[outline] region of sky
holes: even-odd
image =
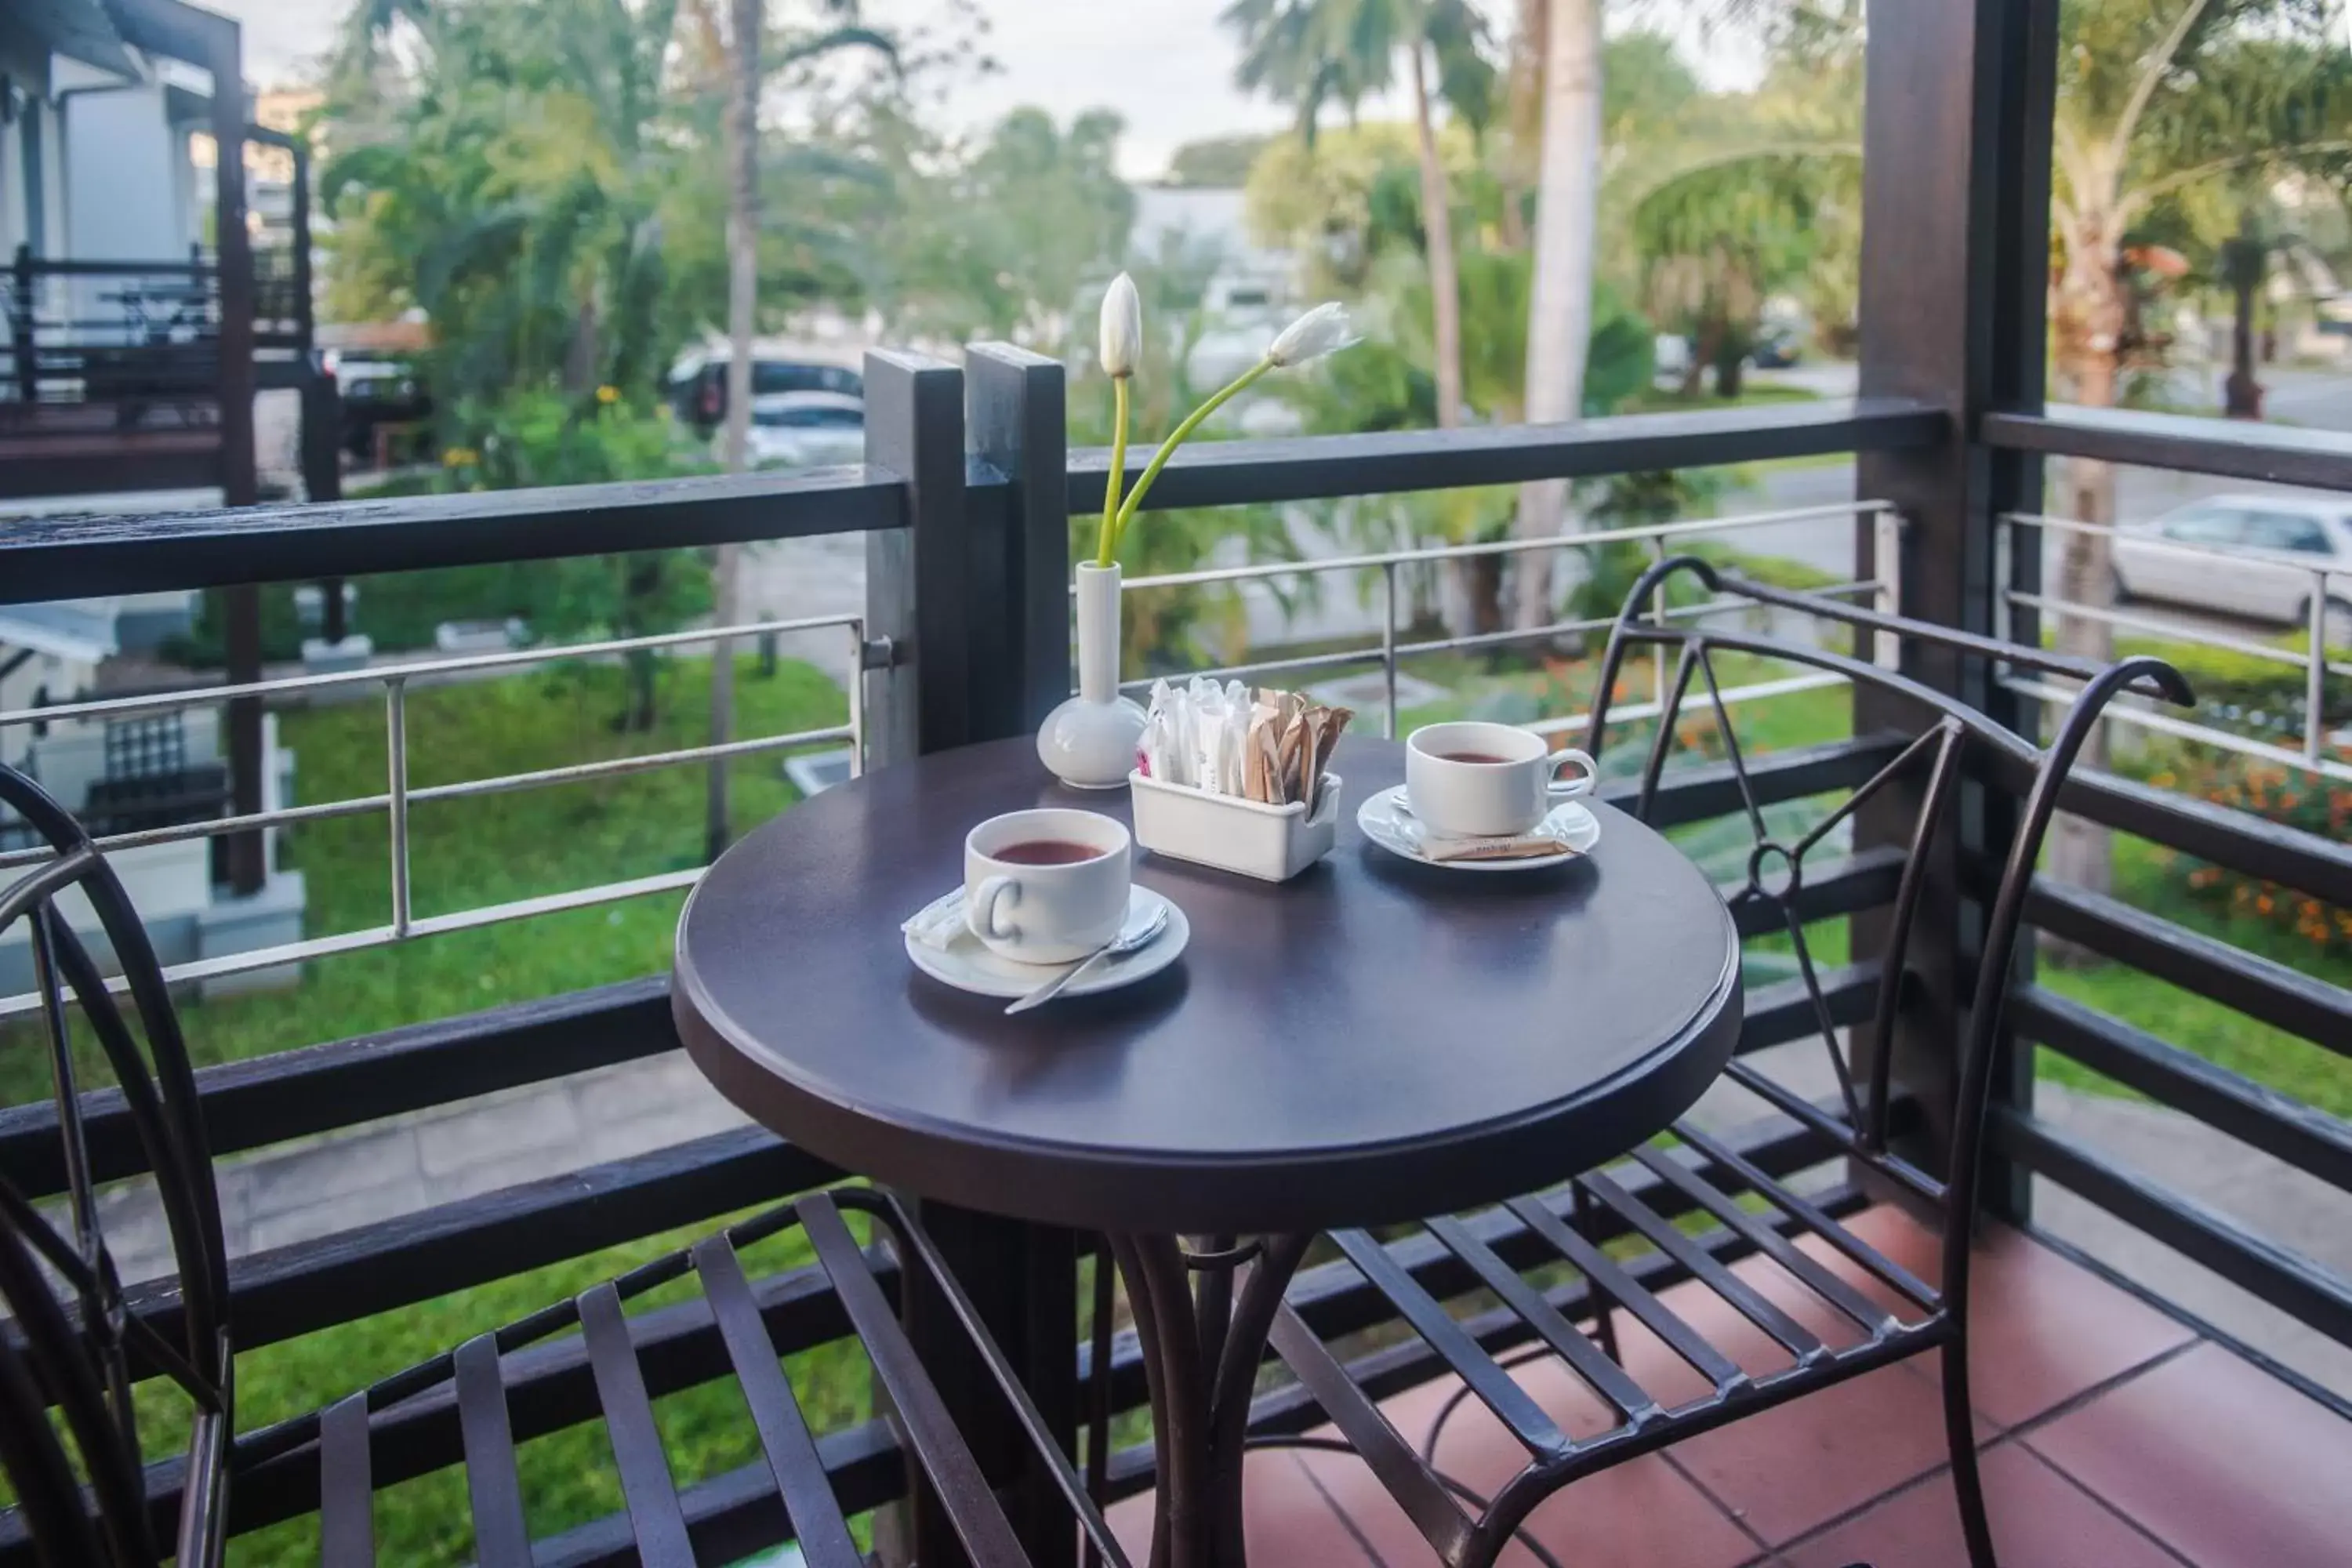
[[[1243,94],[1233,83],[1237,47],[1217,20],[1223,0],[974,0],[992,26],[988,47],[1003,69],[957,84],[944,112],[961,129],[981,129],[1017,105],[1036,104],[1063,118],[1095,105],[1115,107],[1128,121],[1121,172],[1131,179],[1151,179],[1163,172],[1173,151],[1187,141],[1246,132],[1279,130],[1288,123],[1288,112],[1264,99]],[[298,78],[331,46],[345,0],[201,0],[209,7],[236,16],[245,26],[248,77],[259,85],[278,85]],[[936,0],[866,0],[867,16],[880,24],[913,25],[937,13]],[[1515,9],[1507,0],[1483,0],[1500,32]],[[1401,113],[1402,104],[1374,101],[1364,106],[1368,118]]]

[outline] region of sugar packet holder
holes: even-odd
[[[1129,774],[1134,838],[1147,851],[1273,882],[1290,880],[1329,853],[1336,840],[1342,780],[1335,773],[1321,773],[1312,813],[1304,800],[1276,805],[1153,779],[1139,769]]]

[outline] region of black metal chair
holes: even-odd
[[[1838,1087],[1837,1110],[1825,1110],[1737,1058],[1727,1076],[1871,1173],[1883,1191],[1941,1215],[1940,1279],[1927,1283],[1797,1190],[1687,1120],[1672,1129],[1680,1151],[1654,1143],[1634,1151],[1628,1165],[1504,1205],[1541,1258],[1529,1272],[1507,1263],[1461,1215],[1429,1219],[1423,1227],[1509,1317],[1484,1342],[1530,1347],[1497,1360],[1363,1231],[1330,1237],[1462,1383],[1418,1448],[1398,1431],[1334,1352],[1286,1306],[1272,1336],[1277,1352],[1447,1564],[1491,1564],[1540,1503],[1581,1477],[1917,1353],[1940,1351],[1947,1436],[1967,1547],[1979,1568],[1993,1563],[1969,1408],[1968,1294],[1971,1226],[1998,1027],[2028,885],[2064,777],[2108,700],[2127,688],[2187,704],[2190,692],[2171,667],[2144,657],[2101,668],[1722,575],[1689,556],[1654,565],[1637,584],[1612,632],[1585,748],[1601,756],[1612,693],[1630,649],[1645,645],[1677,651],[1641,782],[1636,815],[1649,820],[1695,676],[1703,681],[1739,802],[1755,838],[1733,906],[1755,902],[1788,931]],[[1950,1118],[1950,1161],[1940,1179],[1906,1158],[1890,1134],[1890,1050],[1856,1068],[1843,1050],[1794,903],[1809,854],[1861,807],[1902,783],[1920,802],[1875,969],[1872,1039],[1887,1040],[1905,1005],[1911,932],[1940,839],[1950,828],[1964,769],[2025,797],[1990,905]],[[1760,809],[1714,668],[1718,650],[1796,661],[1909,700],[1927,725],[1832,812],[1784,844]],[[1814,647],[1643,618],[1670,578],[1687,572],[1713,590],[1944,648],[2076,677],[2085,683],[2046,752],[1970,710],[1885,668]],[[1643,1283],[1632,1259],[1600,1244],[1618,1234],[1648,1247],[1658,1262],[1703,1284],[1788,1354],[1787,1368],[1754,1375]],[[1527,1450],[1527,1463],[1490,1497],[1472,1492],[1434,1463],[1440,1431],[1465,1399],[1481,1402]],[[1832,1347],[1794,1311],[1727,1267],[1651,1205],[1694,1209],[1784,1271],[1828,1317],[1852,1321],[1851,1342]],[[1570,1437],[1517,1385],[1507,1368],[1551,1357],[1614,1415],[1608,1430]],[[1706,1393],[1669,1407],[1630,1374],[1619,1352],[1615,1313],[1622,1310],[1709,1385]],[[1866,1274],[1842,1273],[1797,1242],[1809,1237]],[[1596,1320],[1591,1338],[1560,1308],[1590,1303]],[[1264,1441],[1328,1447],[1333,1440],[1310,1435]]]
[[[0,1518],[0,1538],[24,1536],[47,1568],[212,1568],[220,1562],[237,1489],[300,1468],[315,1478],[324,1563],[353,1568],[377,1562],[372,1501],[379,1488],[453,1461],[383,1431],[426,1403],[456,1407],[479,1562],[487,1568],[526,1568],[534,1561],[515,1458],[515,1439],[601,1417],[608,1434],[635,1556],[646,1564],[692,1565],[698,1547],[667,1461],[625,1303],[695,1275],[724,1348],[698,1376],[680,1377],[675,1354],[658,1382],[671,1385],[732,1374],[749,1409],[769,1471],[762,1480],[811,1568],[864,1568],[860,1552],[738,1250],[796,1227],[803,1233],[853,1337],[864,1349],[890,1437],[878,1458],[920,1480],[972,1563],[1013,1567],[1031,1562],[987,1478],[1007,1454],[974,1455],[897,1319],[877,1268],[894,1258],[900,1286],[926,1289],[961,1327],[1004,1400],[1000,1415],[1042,1461],[1023,1498],[1032,1529],[1065,1530],[1126,1568],[1103,1521],[958,1284],[914,1219],[885,1194],[856,1187],[808,1194],[354,1394],[314,1416],[234,1436],[235,1307],[198,1089],[162,972],[121,884],[79,824],[31,780],[0,765],[0,795],[57,853],[0,893],[0,931],[28,928],[55,1089],[68,1192],[62,1228],[6,1179],[0,1184],[0,1460],[16,1500]],[[162,1330],[131,1310],[100,1226],[69,1012],[75,1004],[101,1050],[153,1173],[180,1278],[177,1325]],[[521,1349],[575,1330],[582,1334],[593,1387],[510,1406]],[[133,1384],[166,1378],[193,1407],[192,1436],[183,1461],[144,1466]],[[58,906],[72,889],[94,909],[131,998],[143,1047],[87,944]],[[871,1229],[862,1245],[845,1215]]]

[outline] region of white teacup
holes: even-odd
[[[1454,721],[1424,726],[1407,737],[1407,793],[1412,813],[1425,827],[1446,836],[1507,837],[1532,830],[1557,803],[1591,792],[1598,779],[1593,759],[1580,750],[1551,752],[1542,738],[1515,726],[1483,721]],[[1556,776],[1563,764],[1573,762],[1582,769],[1581,775],[1563,781]]]
[[[993,952],[1017,962],[1048,964],[1082,959],[1113,940],[1125,921],[1129,902],[1132,854],[1129,832],[1121,823],[1102,814],[1063,808],[1042,808],[1010,813],[989,819],[971,830],[965,845],[965,920],[970,931]]]

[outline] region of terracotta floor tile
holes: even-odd
[[[1583,1568],[1735,1568],[1756,1555],[1756,1543],[1664,1460],[1652,1455],[1586,1478],[1538,1506],[1526,1526],[1528,1533],[1557,1557]],[[1349,1455],[1307,1452],[1299,1456],[1328,1495],[1349,1515],[1388,1568],[1425,1568],[1438,1558],[1367,1466]],[[1450,1478],[1483,1493],[1523,1465],[1526,1453],[1485,1408],[1472,1400],[1448,1420],[1438,1452],[1440,1468]],[[1517,1543],[1499,1558],[1504,1568],[1536,1568],[1538,1558]],[[1418,1443],[1426,1422],[1400,1425]]]
[[[1931,1384],[1904,1367],[1886,1367],[1677,1444],[1670,1452],[1709,1492],[1769,1544],[1785,1542],[1903,1484],[1946,1460],[1939,1401]]]
[[[1384,1560],[1368,1551],[1300,1464],[1301,1455],[1277,1450],[1251,1454],[1244,1469],[1246,1534],[1251,1562],[1273,1568],[1383,1568]],[[1139,1565],[1150,1563],[1152,1497],[1146,1493],[1119,1501],[1109,1510],[1108,1521],[1131,1562]]]
[[[2067,1414],[2026,1439],[2037,1452],[2205,1568],[2341,1568],[2352,1556],[2352,1426],[2218,1346],[2200,1346]]]
[[[1999,1561],[2003,1568],[2180,1568],[2178,1562],[2036,1457],[2013,1443],[1990,1449],[1984,1458],[1983,1476]],[[1801,1545],[1783,1547],[1780,1556],[1788,1568],[1843,1568],[1846,1564],[1867,1562],[1884,1568],[1969,1568],[1948,1475],[1943,1473],[1881,1502],[1861,1516]]]
[[[2183,1326],[2016,1231],[1996,1226],[1979,1243],[1972,1268],[1970,1391],[1981,1439],[2026,1420],[2183,1344],[2193,1336]],[[1930,1285],[1941,1283],[1940,1237],[1892,1205],[1881,1205],[1849,1220],[1853,1232]],[[1895,1308],[1903,1300],[1859,1265],[1814,1238],[1801,1244],[1872,1297]],[[1786,1276],[1757,1274],[1758,1284],[1816,1332],[1843,1321],[1842,1313],[1800,1312],[1770,1283]],[[1940,1356],[1925,1355],[1903,1363],[1939,1386]]]
[[[1971,1290],[1970,1394],[1975,1407],[2004,1426],[2014,1426],[2191,1341],[2193,1333],[2172,1319],[2017,1232],[1996,1226],[1977,1251]]]

